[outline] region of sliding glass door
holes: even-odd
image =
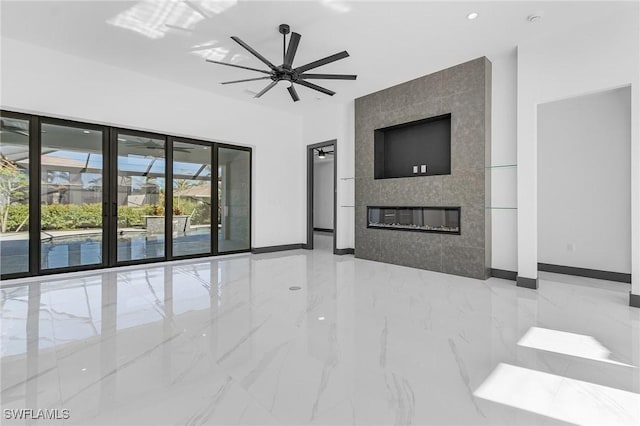
[[[251,190],[251,150],[223,145],[218,147],[217,161],[218,175],[217,215],[218,229],[218,253],[225,253],[249,250],[251,245],[250,238],[250,232],[251,224],[250,220]]]
[[[167,202],[166,197],[166,141],[163,136],[127,131],[115,131],[112,137],[112,144],[116,149],[115,162],[116,169],[112,186],[112,212],[115,216],[115,245],[116,263],[120,264],[153,259],[165,258],[166,229],[165,222]]]
[[[190,255],[207,254],[212,253],[212,237],[211,233],[212,217],[212,160],[213,146],[209,143],[199,143],[174,140],[172,146],[172,188],[173,192],[172,225],[172,257],[181,257]]]
[[[0,111],[0,270],[2,280],[36,275],[250,251],[251,247],[251,149],[230,145],[6,111]]]
[[[28,118],[23,119],[11,114],[2,114],[0,132],[0,268],[3,275],[26,273],[30,270],[30,247],[29,238],[30,216],[29,212],[30,206],[29,198],[30,176],[29,148],[30,142],[30,122]]]
[[[104,264],[104,243],[105,239],[103,194],[104,176],[104,129],[94,126],[86,126],[57,121],[41,121],[40,174],[40,266],[42,270],[57,269],[79,269],[86,266]]]

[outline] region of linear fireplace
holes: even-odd
[[[367,206],[367,213],[368,218],[367,228],[388,229],[406,231],[429,232],[433,233],[454,234],[458,235],[461,233],[460,222],[461,207],[393,207]]]

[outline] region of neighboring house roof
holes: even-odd
[[[44,166],[64,168],[71,169],[81,169],[85,167],[85,163],[80,161],[63,157],[49,155],[45,155],[41,157],[41,165]],[[29,160],[27,159],[17,161],[18,164],[28,164]]]
[[[41,166],[51,166],[65,168],[85,168],[85,163],[72,159],[62,157],[45,155],[41,157]]]
[[[197,185],[185,189],[180,191],[174,190],[174,195],[181,197],[204,198],[211,198],[211,186],[207,185]]]

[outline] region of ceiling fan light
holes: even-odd
[[[321,148],[318,152],[318,158],[323,159],[327,156],[326,155],[325,153]]]

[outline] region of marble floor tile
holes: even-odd
[[[640,310],[627,306],[629,285],[541,272],[538,291],[519,288],[512,282],[494,278],[482,281],[332,254],[331,235],[316,235],[316,249],[254,255],[250,254],[44,277],[1,289],[1,409],[69,410],[68,420],[8,420],[3,410],[3,424],[136,425],[387,425],[562,425],[569,424],[640,425]]]

